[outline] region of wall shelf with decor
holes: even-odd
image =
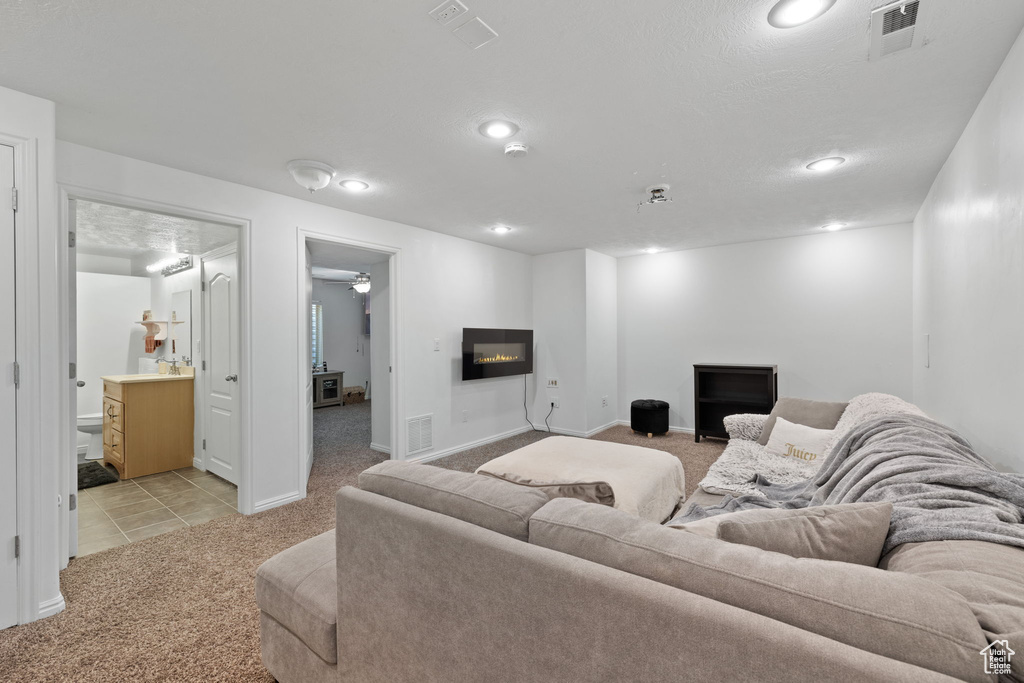
[[[753,413],[766,414],[770,413],[777,399],[778,391],[777,365],[750,365],[694,364],[695,414],[694,426],[695,441],[699,443],[702,436],[728,438],[723,421],[726,416],[741,413]]]

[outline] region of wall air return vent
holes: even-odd
[[[407,454],[411,455],[417,453],[432,449],[432,414],[422,416],[407,418]]]
[[[913,47],[920,44],[920,38],[915,43],[917,23],[920,7],[920,0],[892,3],[871,12],[871,59],[876,60],[899,51]]]

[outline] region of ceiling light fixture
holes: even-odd
[[[512,136],[519,131],[519,127],[509,121],[494,120],[482,124],[479,129],[480,133],[486,137],[494,139],[505,139]]]
[[[287,165],[287,169],[291,174],[296,183],[308,190],[312,193],[327,186],[336,175],[336,171],[330,166],[321,162],[309,160],[292,160]]]
[[[821,229],[827,231],[837,231],[847,226],[845,223],[832,223],[821,226]]]
[[[769,24],[776,28],[791,28],[805,24],[821,16],[835,4],[836,0],[780,0],[770,11],[767,19]]]
[[[512,230],[509,226],[496,226],[491,228],[492,231],[499,234],[506,234]]]
[[[363,273],[359,273],[354,279],[352,287],[356,292],[364,294],[371,290],[370,275]]]
[[[822,172],[831,170],[845,163],[846,159],[841,157],[829,157],[813,161],[805,167],[810,170]]]
[[[661,250],[655,247],[652,247],[644,249],[644,252],[648,254],[655,254],[660,252]]]
[[[361,192],[369,189],[368,183],[354,179],[347,179],[340,182],[339,185],[344,189],[354,192]]]

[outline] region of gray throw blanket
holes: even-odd
[[[984,458],[976,454],[964,438],[950,428],[924,417],[902,413],[872,420],[852,429],[838,442],[815,477],[806,482],[778,487],[758,476],[754,481],[766,497],[754,496],[728,497],[720,505],[704,508],[694,504],[672,523],[683,523],[734,511],[758,508],[798,508],[845,503],[887,501],[894,505],[889,534],[882,552],[887,552],[904,543],[940,540],[981,540],[1024,548],[1024,474],[996,472]]]

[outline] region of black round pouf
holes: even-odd
[[[650,437],[654,434],[663,434],[669,431],[669,404],[664,401],[653,399],[639,399],[631,402],[631,429],[636,432],[645,433]]]

